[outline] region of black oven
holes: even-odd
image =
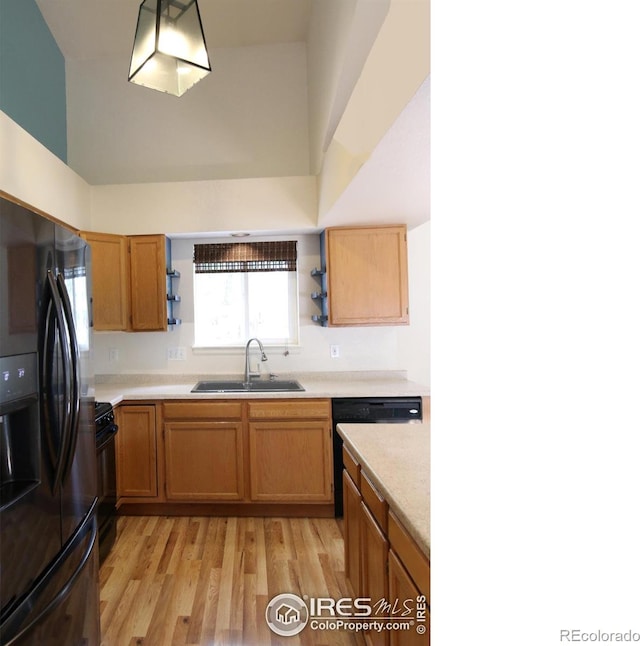
[[[96,402],[96,445],[98,489],[98,522],[99,552],[100,564],[104,561],[115,541],[117,535],[116,520],[116,502],[117,498],[115,438],[118,431],[112,406],[108,403]]]

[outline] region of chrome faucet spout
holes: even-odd
[[[244,383],[249,385],[252,374],[250,371],[250,345],[254,340],[258,344],[261,354],[261,361],[264,362],[268,360],[267,356],[264,350],[263,344],[259,339],[254,337],[249,340],[246,345],[245,350],[245,366]],[[258,372],[253,374],[259,374]]]

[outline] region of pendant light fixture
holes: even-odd
[[[180,96],[209,73],[211,68],[204,37],[197,0],[143,0],[140,6],[128,80],[133,83],[174,95]]]

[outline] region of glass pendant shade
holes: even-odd
[[[209,73],[211,68],[204,37],[198,6],[196,0],[143,0],[140,6],[128,81],[173,95],[180,96]]]

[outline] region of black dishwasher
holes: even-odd
[[[337,430],[337,424],[342,423],[353,423],[360,424],[383,423],[388,424],[422,422],[422,397],[373,397],[369,398],[337,398],[332,400],[334,484],[335,496],[335,517],[343,517],[343,488],[342,473],[343,469],[342,450],[343,441]]]

